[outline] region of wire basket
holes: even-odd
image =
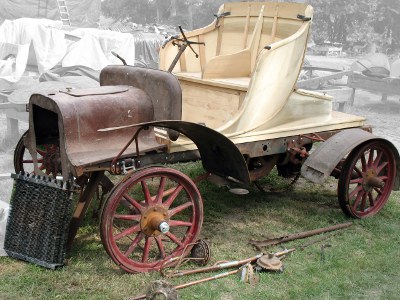
[[[8,255],[12,257],[34,263],[44,267],[54,269],[64,264],[68,234],[69,224],[71,217],[72,200],[70,198],[70,191],[67,190],[61,181],[53,180],[47,177],[24,174],[12,174],[11,177],[14,178],[14,190],[10,202],[11,206],[6,229],[4,248]]]

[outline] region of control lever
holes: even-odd
[[[181,26],[178,26],[182,36],[183,36],[183,41],[187,44],[194,54],[195,54],[196,58],[200,57],[199,56],[196,52],[191,45],[192,44],[205,45],[205,43],[203,42],[197,42],[189,41],[186,36]]]
[[[174,45],[178,46],[179,50],[176,56],[170,66],[168,70],[168,72],[172,72],[176,64],[183,53],[187,47],[189,47],[195,55],[197,59],[199,56],[196,52],[191,45],[193,44],[200,45],[205,45],[205,43],[203,42],[197,42],[189,41],[186,36],[181,26],[178,26],[182,36],[182,38],[174,38],[173,45]],[[174,41],[178,41],[182,43],[177,43]]]
[[[165,48],[166,44],[167,44],[171,41],[179,38],[179,35],[178,34],[174,35],[173,35],[167,38],[167,36],[162,43],[162,48]]]
[[[120,59],[124,66],[125,65],[126,67],[127,64],[125,60],[115,52],[113,51],[111,51],[111,54],[118,58],[119,59]]]

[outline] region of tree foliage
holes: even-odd
[[[366,47],[372,44],[378,45],[379,51],[386,52],[400,51],[400,1],[394,0],[305,0],[313,6],[315,11],[312,35],[316,43],[326,41],[341,43],[348,48],[356,46]],[[187,29],[199,28],[211,23],[218,8],[223,2],[233,2],[233,0],[106,0],[102,2],[102,10],[104,15],[119,20],[123,20],[145,24],[164,24],[174,26],[181,25]],[[285,2],[295,2],[287,0]]]
[[[377,45],[378,51],[389,53],[400,50],[400,29],[398,25],[400,18],[400,1],[390,0],[359,0],[355,1],[339,0],[332,1],[322,0],[309,0],[310,4],[315,8],[313,31],[313,36],[316,42],[323,41],[327,41],[341,43],[348,48],[358,45],[366,47],[373,45]]]
[[[124,20],[136,23],[149,24],[163,24],[175,26],[181,25],[185,28],[190,29],[202,27],[209,23],[214,19],[213,15],[221,4],[225,2],[232,2],[232,0],[228,1],[220,0],[213,1],[183,0],[106,0],[102,2],[102,9],[103,15],[119,20]]]

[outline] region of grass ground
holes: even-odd
[[[294,252],[284,260],[285,269],[284,273],[261,273],[259,283],[254,287],[241,282],[235,275],[184,289],[178,291],[181,299],[389,299],[397,299],[400,292],[400,249],[400,192],[394,192],[388,203],[378,215],[365,220],[354,220],[353,226],[322,242]],[[300,180],[293,190],[286,190],[288,183],[274,173],[262,183],[282,191],[263,193],[254,188],[249,194],[240,196],[232,194],[207,182],[201,182],[199,186],[204,202],[205,217],[201,237],[210,240],[212,254],[211,265],[217,261],[243,259],[259,253],[248,242],[250,238],[260,240],[327,226],[350,221],[342,213],[337,203],[335,189],[336,181],[330,181],[324,185],[316,185]],[[119,269],[106,254],[100,241],[97,221],[87,216],[84,226],[80,230],[67,265],[59,270],[48,270],[38,266],[5,257],[0,258],[0,299],[123,299],[144,293],[150,282],[161,278],[160,273],[128,274]],[[175,166],[192,176],[199,175],[202,171],[200,163]],[[171,284],[176,285],[216,274],[218,273],[194,275],[168,280]],[[282,245],[288,248],[300,246],[317,238],[311,237],[305,240],[298,240]],[[277,246],[265,250],[265,252],[282,250]],[[322,253],[322,244],[326,245]],[[186,265],[190,269],[196,266]]]

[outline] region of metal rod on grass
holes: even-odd
[[[271,245],[275,245],[286,242],[290,241],[304,238],[319,234],[336,230],[343,229],[349,227],[354,224],[351,222],[346,222],[348,223],[344,223],[331,226],[317,229],[289,235],[265,240],[258,241],[250,240],[249,243],[253,245],[258,249],[261,247],[269,246]]]

